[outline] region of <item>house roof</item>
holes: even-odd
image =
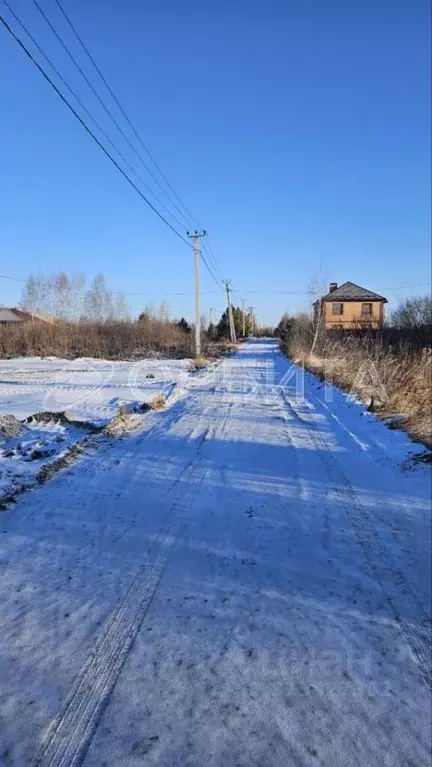
[[[19,322],[23,321],[23,317],[22,317],[20,312],[13,308],[5,307],[1,306],[0,309],[0,322]]]
[[[381,301],[387,303],[387,299],[384,297],[372,291],[368,290],[349,281],[344,283],[331,293],[329,293],[322,297],[322,300],[327,301]]]
[[[33,314],[27,311],[22,310],[15,307],[10,307],[0,306],[0,322],[4,323],[7,322],[22,322],[36,320],[53,323],[53,318],[37,314]]]

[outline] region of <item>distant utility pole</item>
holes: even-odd
[[[213,308],[210,307],[209,310],[209,325],[213,324],[212,323]]]
[[[243,338],[247,337],[246,336],[246,308],[245,303],[246,305],[246,301],[243,297],[242,302],[242,309],[243,329]]]
[[[200,242],[199,244],[200,238],[206,235],[206,230],[198,231],[196,230],[192,233],[187,231],[187,236],[193,240],[194,260],[195,288],[195,356],[197,360],[201,354],[201,344],[200,299]]]
[[[230,284],[230,280],[226,279],[224,282],[226,290],[227,296],[228,308],[230,331],[231,343],[236,343],[236,336],[235,327],[232,309],[230,291],[231,293]]]
[[[254,321],[254,317],[253,313],[254,307],[249,305],[248,310],[250,314],[251,329],[252,335],[255,331]]]

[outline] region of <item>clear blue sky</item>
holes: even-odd
[[[409,293],[427,292],[427,288],[390,290],[393,286],[427,283],[430,279],[430,90],[429,0],[183,0],[63,0],[64,7],[157,161],[194,215],[210,232],[212,246],[222,272],[257,310],[260,321],[277,322],[282,311],[304,307],[311,279],[320,274],[340,283],[348,279],[387,295],[392,302]],[[192,317],[192,296],[170,297],[168,293],[193,290],[192,254],[143,203],[92,142],[5,31],[0,28],[1,162],[0,205],[1,273],[23,278],[31,271],[65,270],[90,276],[103,270],[111,289],[148,292],[152,296],[130,299],[134,309],[147,302],[169,301],[175,313]],[[30,0],[8,0],[36,38],[132,162],[134,156],[111,129],[110,123]],[[38,0],[91,77],[93,72],[52,0]],[[223,308],[224,299],[204,270],[202,306]],[[20,298],[20,284],[0,279],[0,303],[13,304]],[[253,294],[247,290],[299,291],[299,295]],[[1,12],[18,31],[3,3]]]

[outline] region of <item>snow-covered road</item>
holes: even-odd
[[[141,430],[90,453],[0,516],[0,765],[55,767],[134,767],[138,765],[193,767],[320,765],[327,767],[422,767],[430,764],[430,478],[426,467],[403,463],[415,448],[402,433],[391,431],[337,391],[328,403],[321,383],[306,375],[304,400],[299,400],[284,377],[289,365],[273,342],[246,343],[235,356],[194,379],[186,392],[165,411],[147,413]],[[273,386],[271,370],[287,386]]]

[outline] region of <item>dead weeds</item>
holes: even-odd
[[[368,405],[369,410],[388,423],[391,428],[406,430],[412,439],[432,449],[432,351],[429,347],[419,351],[407,351],[395,353],[380,345],[369,343],[362,343],[358,339],[348,338],[344,339],[327,340],[320,355],[312,356],[303,348],[296,348],[293,356],[306,366],[308,370],[323,379],[326,375],[333,382],[347,392],[351,392]]]

